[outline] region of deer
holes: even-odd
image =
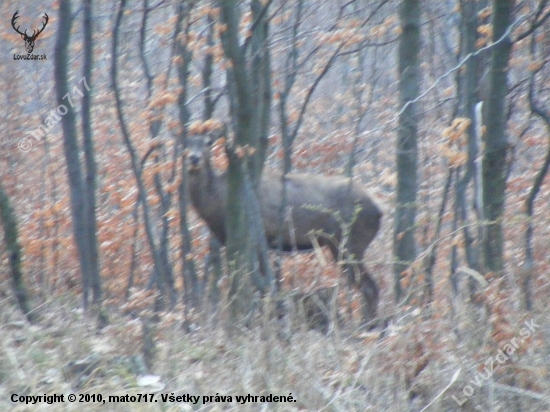
[[[265,170],[262,175],[258,189],[258,198],[265,235],[269,248],[285,251],[310,251],[319,246],[325,246],[329,248],[336,262],[342,261],[342,270],[350,286],[359,289],[362,296],[362,314],[364,322],[371,327],[375,326],[379,294],[377,285],[362,261],[364,253],[380,229],[383,212],[377,201],[362,184],[353,179],[342,176],[331,176],[301,173],[289,173],[285,177],[287,211],[283,228],[279,225],[282,199],[282,174]],[[213,143],[225,134],[223,130],[188,135],[185,154],[189,193],[192,204],[200,218],[204,220],[212,233],[221,243],[225,245],[226,233],[227,174],[215,171],[211,163],[210,150]]]

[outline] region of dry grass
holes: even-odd
[[[455,302],[453,311],[443,309],[429,317],[427,311],[398,309],[387,330],[368,333],[352,330],[348,324],[328,335],[298,328],[286,339],[281,338],[281,324],[259,317],[252,327],[231,338],[227,337],[222,324],[202,326],[189,333],[182,331],[180,313],[164,314],[154,328],[156,352],[151,373],[157,375],[165,387],[156,394],[157,403],[75,403],[28,405],[10,403],[11,394],[27,395],[80,393],[110,395],[153,393],[152,386],[139,386],[138,378],[142,347],[142,327],[139,320],[110,311],[110,326],[98,333],[93,318],[79,309],[75,296],[66,294],[39,307],[41,319],[37,325],[29,325],[16,310],[11,296],[5,296],[0,304],[2,344],[0,352],[0,410],[36,411],[93,410],[128,411],[251,411],[266,410],[289,411],[419,411],[431,402],[428,411],[474,411],[477,404],[485,410],[527,411],[546,410],[550,405],[550,382],[546,368],[550,358],[548,307],[531,313],[511,312],[506,314],[507,342],[515,336],[519,342],[517,351],[494,371],[494,375],[478,387],[473,383],[489,357],[496,357],[503,345],[495,335],[496,326],[481,309],[472,311],[472,304]],[[234,402],[199,404],[161,402],[160,393],[180,395],[232,395]],[[235,395],[292,395],[296,403],[236,403]],[[67,373],[69,363],[91,357],[95,355],[95,363],[84,379]],[[530,338],[520,341],[523,322],[532,319],[539,325]],[[465,398],[463,390],[468,384],[474,389],[473,393],[460,409],[451,396],[461,400]],[[458,380],[446,390],[458,369]],[[2,290],[10,290],[5,282]],[[520,387],[521,392],[509,392]]]

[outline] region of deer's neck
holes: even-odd
[[[216,179],[216,174],[210,167],[206,167],[199,170],[191,171],[189,174],[189,186],[191,194],[191,199],[195,207],[198,207],[201,202],[201,199],[207,196],[208,194],[216,191],[215,185]]]
[[[226,180],[225,173],[221,174],[217,174],[211,167],[206,167],[199,171],[190,174],[190,195],[193,205],[197,212],[206,222],[211,230],[218,238],[223,243],[225,239],[225,220],[226,198]]]

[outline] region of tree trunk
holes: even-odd
[[[8,197],[2,185],[0,183],[0,216],[2,223],[4,232],[4,236],[10,265],[13,291],[21,310],[26,316],[31,323],[34,319],[29,306],[27,292],[23,280],[23,276],[21,268],[21,248],[18,237],[18,230],[16,218]]]
[[[197,308],[200,300],[200,295],[203,291],[201,290],[194,261],[192,255],[192,238],[189,230],[187,213],[188,199],[188,181],[184,175],[178,188],[178,201],[180,216],[180,233],[182,237],[181,251],[184,261],[182,267],[182,271],[185,289],[184,294],[184,303],[192,307]],[[182,90],[178,96],[179,120],[183,133],[181,140],[185,149],[187,138],[187,125],[190,117],[187,105],[187,98],[189,67],[192,57],[192,52],[186,47],[186,43],[176,40],[176,52],[181,58],[182,63],[177,65],[178,80]],[[174,39],[178,39],[181,32],[188,36],[190,6],[186,7],[185,3],[181,3],[178,7],[178,15],[177,26]],[[182,174],[186,169],[186,160],[184,155],[182,158]]]
[[[533,182],[533,184],[525,201],[524,208],[527,219],[527,226],[524,237],[525,241],[525,258],[522,287],[524,296],[524,305],[527,310],[533,310],[533,288],[532,284],[533,272],[535,268],[533,245],[534,226],[533,222],[534,206],[536,198],[550,169],[550,112],[543,107],[536,101],[535,88],[535,78],[540,68],[531,73],[528,93],[529,103],[532,112],[542,120],[546,127],[549,142],[543,164],[537,173]],[[537,61],[537,57],[535,54],[535,34],[533,34],[531,41],[531,61]]]
[[[221,278],[223,273],[222,266],[222,244],[214,235],[210,234],[208,255],[205,259],[204,270],[203,286],[202,290],[206,292],[206,297],[209,304],[212,309],[216,309],[219,303],[220,293],[218,283]],[[202,74],[202,78],[204,94],[202,120],[206,121],[212,118],[214,112],[216,100],[212,98],[212,79],[214,59],[213,54],[209,53],[204,58]],[[214,47],[214,20],[209,14],[207,17],[208,28],[207,41],[207,47]]]
[[[231,324],[252,310],[252,284],[264,294],[273,279],[267,260],[267,246],[262,224],[249,224],[257,221],[259,206],[255,190],[260,180],[265,152],[265,140],[269,118],[269,110],[262,106],[270,102],[265,95],[271,93],[267,85],[270,73],[268,55],[265,50],[267,30],[267,9],[257,0],[251,1],[252,13],[255,19],[253,32],[241,47],[239,37],[239,6],[237,0],[219,1],[221,20],[227,27],[222,36],[222,42],[225,54],[232,64],[227,71],[229,97],[235,137],[233,143],[225,145],[229,161],[227,174],[228,192],[226,231],[227,235],[226,246],[227,259],[232,279],[230,288],[231,310]],[[247,65],[246,51],[249,44],[249,38],[252,43],[251,69]],[[260,267],[267,271],[261,276],[259,272]],[[243,150],[247,147],[255,149],[251,151]],[[263,133],[264,141],[260,141]]]
[[[61,0],[59,4],[59,18],[58,33],[54,53],[54,66],[56,95],[58,107],[64,107],[65,114],[61,118],[64,149],[70,190],[73,233],[79,256],[81,273],[83,285],[83,299],[84,307],[88,306],[90,284],[92,276],[90,251],[88,249],[87,222],[85,213],[86,207],[86,195],[85,184],[83,180],[79,156],[79,145],[77,139],[77,132],[75,114],[72,107],[67,101],[71,98],[68,83],[68,47],[72,22],[70,0]]]
[[[162,269],[163,265],[157,243],[156,234],[151,219],[151,212],[147,198],[147,191],[143,180],[142,169],[138,156],[130,137],[130,133],[124,117],[123,104],[118,83],[118,40],[120,33],[120,28],[126,5],[126,0],[121,0],[117,14],[113,30],[113,36],[111,53],[112,57],[112,62],[110,70],[110,78],[115,100],[115,105],[124,143],[129,153],[131,162],[132,169],[138,188],[139,200],[143,208],[144,226],[147,240],[153,260],[154,278],[156,280],[160,294],[160,298],[156,301],[156,310],[161,310],[164,304],[163,300],[166,296],[166,289],[167,281],[164,273]]]
[[[85,185],[86,199],[85,219],[87,246],[90,257],[90,281],[93,294],[93,302],[96,306],[101,304],[102,291],[101,286],[100,267],[98,255],[96,213],[96,166],[91,124],[91,102],[92,98],[91,89],[84,92],[82,99],[82,122],[83,144],[86,169]],[[83,76],[86,81],[85,84],[92,84],[93,49],[92,28],[92,0],[84,0],[83,26],[84,30],[84,49]]]
[[[510,26],[514,3],[514,0],[493,0],[493,42],[498,42],[492,50],[488,98],[484,115],[484,122],[486,126],[485,147],[482,164],[483,194],[484,215],[487,222],[487,229],[484,244],[485,264],[487,270],[501,275],[504,267],[503,254],[503,242],[502,219],[504,209],[506,182],[506,158],[507,148],[505,99],[508,92],[507,83],[507,71],[512,45],[509,34],[503,37]]]
[[[468,213],[468,204],[475,204],[474,200],[468,202],[467,189],[471,181],[474,180],[474,195],[478,193],[477,168],[476,160],[479,152],[477,131],[478,127],[476,113],[476,105],[478,101],[477,93],[479,81],[478,77],[479,57],[472,54],[476,52],[476,43],[478,36],[478,10],[476,2],[460,0],[461,10],[461,52],[457,59],[461,60],[469,56],[465,64],[466,71],[457,71],[457,86],[459,99],[457,112],[459,116],[469,118],[471,122],[468,128],[468,159],[463,172],[459,169],[459,177],[456,181],[456,194],[454,208],[455,217],[453,223],[453,230],[457,230],[459,221],[461,222],[464,241],[465,254],[468,266],[476,271],[480,271],[479,252],[479,247],[474,246],[475,238],[471,231]],[[458,246],[454,245],[452,251],[451,276],[451,283],[453,287],[453,293],[458,293],[458,281],[456,271],[458,264]],[[470,277],[469,282],[470,294],[474,293],[476,289],[476,281]],[[477,235],[480,240],[483,231],[480,226]],[[477,210],[478,214],[477,218],[481,221],[482,211]]]
[[[401,4],[400,17],[402,30],[399,46],[399,77],[400,107],[397,148],[397,200],[394,233],[394,257],[395,297],[398,302],[401,298],[403,293],[400,282],[401,275],[409,266],[416,257],[414,231],[416,208],[417,176],[417,128],[418,120],[416,112],[416,103],[412,102],[419,94],[420,72],[419,58],[421,39],[421,9],[419,0],[403,0]]]
[[[163,186],[162,174],[156,171],[153,176],[154,187],[160,203],[156,210],[160,224],[158,248],[159,257],[165,285],[169,294],[170,306],[172,308],[176,305],[177,299],[177,295],[175,289],[172,264],[170,258],[169,245],[169,241],[168,237],[170,232],[168,215],[172,202],[172,194],[166,191]],[[148,16],[151,9],[148,4],[148,0],[143,0],[143,13],[140,31],[140,58],[146,79],[147,93],[147,99],[150,106],[153,90],[153,83],[154,77],[150,72],[145,50]],[[155,139],[159,134],[162,124],[161,116],[162,112],[162,108],[150,108],[153,119],[149,120],[149,132],[151,139]],[[158,155],[153,157],[155,167],[159,165],[160,160]],[[176,166],[172,167],[174,180]],[[145,162],[143,159],[142,166]]]

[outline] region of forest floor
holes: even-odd
[[[76,294],[69,292],[43,303],[37,310],[40,322],[30,325],[15,307],[8,282],[3,282],[0,302],[2,347],[0,351],[0,411],[37,411],[105,410],[114,411],[397,411],[545,411],[550,409],[550,381],[547,368],[550,363],[550,304],[530,312],[512,311],[488,315],[483,307],[456,300],[450,310],[398,309],[386,328],[368,332],[353,329],[354,320],[336,327],[327,335],[295,324],[288,329],[280,322],[259,314],[252,326],[229,338],[222,322],[215,326],[210,318],[182,328],[182,311],[162,314],[150,333],[144,335],[144,325],[139,318],[108,310],[109,325],[98,331],[94,317],[81,309]],[[38,400],[24,396],[63,395],[63,402],[26,404]],[[76,394],[76,402],[68,402],[69,394]]]

